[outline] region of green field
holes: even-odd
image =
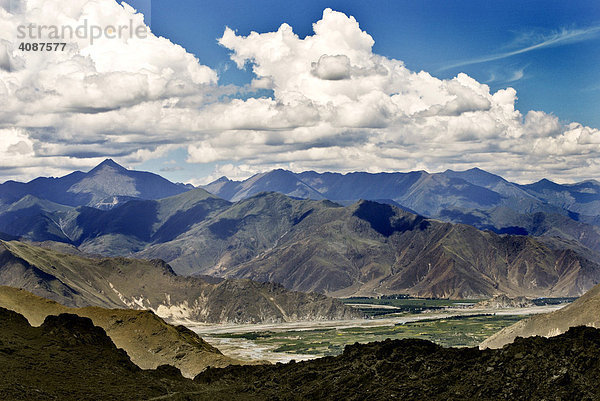
[[[378,298],[357,297],[340,299],[343,303],[350,304],[370,317],[380,317],[392,315],[399,316],[407,314],[417,314],[450,308],[464,308],[476,304],[484,299],[464,299],[460,300],[442,299],[412,298],[400,298],[386,297]],[[557,305],[571,302],[578,298],[574,297],[561,297],[559,298],[538,298],[532,300],[533,304],[537,306]],[[376,308],[379,304],[382,308]]]
[[[341,353],[345,345],[357,342],[363,343],[375,341],[381,341],[387,339],[418,338],[432,341],[445,346],[476,346],[486,338],[503,328],[523,319],[526,315],[516,316],[478,315],[480,316],[459,317],[413,322],[391,326],[357,327],[338,329],[332,328],[308,330],[270,331],[212,335],[213,337],[250,340],[259,345],[271,347],[273,352],[280,352],[292,354],[306,354],[318,356],[336,355]]]
[[[435,307],[456,307],[466,305],[475,304],[483,299],[464,299],[458,300],[446,299],[408,298],[393,299],[379,298],[365,298],[357,297],[355,298],[342,298],[341,301],[348,304],[360,304],[383,305],[399,307],[426,307],[430,308]]]
[[[417,314],[427,311],[439,310],[451,307],[463,307],[474,304],[482,300],[480,299],[469,299],[461,300],[439,299],[409,298],[389,299],[391,298],[368,298],[358,297],[352,298],[339,299],[344,303],[352,305],[367,315],[373,317],[402,313]],[[387,308],[376,308],[377,304]],[[363,304],[364,307],[358,306]]]

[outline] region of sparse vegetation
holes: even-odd
[[[380,297],[376,298],[364,297],[352,297],[348,298],[342,298],[341,301],[347,304],[352,305],[362,311],[368,316],[378,316],[401,313],[419,314],[425,311],[439,310],[451,307],[464,307],[472,305],[480,301],[479,299],[469,299],[459,300],[432,298],[393,297]],[[370,305],[381,305],[394,308],[375,308]],[[361,305],[367,305],[362,308]]]
[[[488,337],[502,329],[519,321],[527,316],[508,316],[479,315],[453,318],[425,320],[392,326],[362,327],[357,327],[337,329],[332,328],[309,330],[270,331],[223,334],[213,334],[212,337],[253,340],[257,346],[264,346],[272,348],[273,352],[282,352],[292,354],[306,354],[320,356],[337,355],[342,352],[344,346],[355,343],[365,343],[389,339],[419,338],[428,340],[444,346],[464,347],[469,346],[476,346]]]

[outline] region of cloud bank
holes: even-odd
[[[19,52],[14,36],[17,25],[30,21],[60,24],[79,24],[84,18],[99,24],[133,21],[143,25],[143,17],[127,5],[119,5],[109,0],[71,1],[67,7],[55,0],[23,2],[19,12],[0,8],[0,116],[0,175],[20,177],[61,172],[77,167],[90,166],[107,156],[131,163],[154,159],[177,147],[186,147],[189,163],[217,163],[213,178],[225,174],[239,178],[275,167],[302,170],[369,171],[462,169],[477,166],[523,182],[544,177],[567,180],[597,177],[600,170],[600,130],[575,123],[563,123],[554,116],[540,111],[519,112],[515,107],[517,92],[510,87],[491,94],[489,87],[464,74],[443,81],[427,73],[408,70],[403,62],[373,53],[374,39],[350,16],[326,8],[320,21],[313,24],[314,34],[300,39],[285,22],[276,32],[255,33],[243,37],[228,27],[218,42],[229,50],[238,68],[251,68],[254,74],[253,88],[272,90],[273,97],[235,98],[236,89],[219,86],[217,74],[180,46],[150,33],[147,38],[99,39],[92,45],[84,41],[72,43],[65,52],[47,53]]]

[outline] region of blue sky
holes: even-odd
[[[367,31],[375,40],[373,52],[404,61],[407,67],[415,71],[424,70],[439,78],[451,78],[462,71],[495,90],[511,86],[517,90],[519,110],[540,110],[557,115],[562,120],[574,121],[600,128],[600,1],[529,1],[460,1],[313,1],[204,1],[184,0],[180,1],[152,0],[151,5],[151,30],[181,45],[198,57],[200,62],[216,69],[220,73],[221,83],[247,84],[253,75],[248,71],[239,71],[229,59],[229,51],[216,43],[227,25],[242,35],[274,31],[286,21],[300,37],[312,34],[312,23],[319,20],[324,9],[328,7],[355,17],[363,30]],[[591,34],[575,36],[572,40],[559,41],[554,45],[491,61],[448,67],[457,64],[523,49],[557,36],[578,30],[592,30]],[[141,10],[147,9],[148,1],[137,2]]]
[[[312,24],[320,19],[324,8],[329,7],[355,17],[362,28],[375,39],[374,53],[404,61],[407,67],[414,71],[424,70],[441,79],[449,79],[462,72],[490,86],[492,92],[509,86],[516,89],[518,95],[517,108],[522,111],[541,110],[555,115],[563,122],[577,121],[592,127],[600,127],[600,1],[508,1],[495,2],[466,0],[452,1],[307,1],[299,2],[277,1],[180,1],[152,0],[151,5],[151,28],[154,33],[169,38],[197,56],[200,62],[218,70],[220,83],[241,85],[249,83],[253,76],[249,68],[240,71],[229,58],[230,51],[216,43],[227,25],[245,37],[253,30],[260,33],[275,31],[284,22],[289,23],[300,37],[312,34]],[[188,180],[191,169],[196,174],[209,174],[215,164],[189,166],[182,162],[179,171],[171,171],[162,164],[170,160],[185,160],[184,152],[179,150],[162,158],[143,164],[139,168],[163,169],[162,174],[176,180]],[[141,10],[148,10],[149,2],[145,0],[137,3]],[[522,50],[541,45],[528,51]]]
[[[600,178],[600,1],[474,1],[470,0],[392,1],[255,1],[129,0],[144,16],[115,0],[71,0],[67,8],[58,0],[43,0],[44,8],[53,13],[39,13],[41,0],[26,0],[27,7],[6,10],[6,28],[0,34],[0,171],[0,179],[26,180],[41,175],[63,175],[76,169],[87,170],[109,156],[127,167],[156,172],[171,180],[198,184],[223,176],[240,179],[275,168],[344,172],[355,171],[464,170],[475,166],[521,183],[546,178],[566,182]],[[100,38],[93,43],[81,38],[69,43],[68,51],[48,53],[20,52],[13,32],[24,23],[80,25],[89,20],[104,27],[131,21],[149,24],[152,34],[144,38]]]

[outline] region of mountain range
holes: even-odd
[[[336,173],[319,173],[312,171],[297,173],[279,169],[256,175],[244,181],[233,181],[223,177],[202,187],[210,192],[222,198],[233,201],[237,201],[262,192],[278,192],[295,197],[338,201],[375,200],[391,200],[420,214],[432,217],[438,215],[442,210],[455,208],[472,209],[487,209],[491,207],[503,206],[516,209],[520,212],[553,211],[576,218],[591,221],[600,214],[600,182],[593,180],[564,185],[554,183],[546,179],[527,185],[521,185],[507,181],[501,177],[477,168],[464,171],[447,170],[441,173],[428,173],[424,171],[417,171],[405,173],[372,173],[360,172],[344,174]]]
[[[8,182],[0,185],[0,393],[9,399],[332,399],[452,399],[597,399],[599,330],[571,325],[599,325],[600,283],[599,184],[595,180],[564,186],[545,180],[522,186],[481,170],[369,174],[299,173],[277,170],[237,182],[222,178],[201,189],[172,183],[154,174],[127,170],[109,159],[87,173],[76,172],[62,178],[40,178],[27,183]],[[480,348],[446,349],[429,342],[415,339],[348,346],[342,355],[297,363],[251,366],[229,366],[240,363],[222,354],[180,323],[247,323],[360,318],[364,315],[332,297],[408,294],[416,296],[457,298],[577,296],[587,293],[562,310],[525,319],[486,340]],[[516,338],[536,335],[557,336],[553,338]]]
[[[450,222],[469,224],[481,229],[510,234],[558,236],[579,241],[587,247],[600,252],[600,182],[592,180],[574,184],[560,185],[545,179],[529,185],[519,185],[477,168],[464,171],[448,171],[430,174],[424,171],[417,171],[406,173],[370,173],[360,172],[344,174],[307,172],[297,173],[279,169],[256,175],[244,181],[233,181],[223,177],[202,187],[208,191],[222,198],[232,201],[238,201],[261,192],[270,191],[306,199],[327,199],[346,205],[362,199],[391,204],[417,214]]]
[[[263,193],[233,204],[209,194],[200,188],[157,201],[132,201],[109,210],[80,207],[61,215],[47,214],[50,220],[63,219],[62,232],[82,251],[104,255],[135,255],[138,259],[164,259],[179,274],[196,274],[279,283],[292,290],[323,293],[335,296],[368,296],[403,293],[421,296],[466,298],[485,297],[500,293],[512,296],[578,296],[600,281],[600,267],[591,252],[577,244],[557,238],[504,235],[481,231],[467,225],[446,223],[416,215],[390,205],[369,201],[361,201],[349,206],[342,206],[331,202],[295,199],[276,193]],[[136,298],[142,294],[128,293]]]
[[[545,180],[529,185],[518,185],[479,169],[431,174],[425,172],[368,174],[298,173],[276,170],[239,182],[222,178],[202,188],[191,189],[171,182],[165,188],[179,193],[158,199],[160,190],[151,191],[145,184],[165,180],[151,173],[131,172],[108,160],[88,173],[71,173],[89,178],[85,187],[92,199],[105,199],[106,188],[111,187],[118,201],[93,207],[82,198],[73,198],[70,204],[34,191],[0,207],[0,233],[30,241],[52,241],[72,245],[79,251],[91,254],[165,260],[178,275],[206,275],[280,283],[290,290],[319,292],[335,296],[368,296],[399,293],[439,297],[487,297],[499,294],[514,296],[579,296],[600,281],[600,216],[600,185],[594,181],[562,186]],[[136,189],[138,180],[140,190],[131,191],[131,186],[109,186],[111,182],[129,182]],[[130,196],[135,191],[138,197],[121,203],[119,196]],[[0,185],[0,199],[8,199],[5,192],[5,184]],[[40,182],[63,182],[68,176]]]
[[[175,184],[153,173],[128,170],[118,164],[111,159],[107,159],[87,173],[77,171],[63,177],[57,178],[40,177],[26,183],[11,181],[0,184],[0,207],[12,204],[28,195],[63,205],[74,206],[88,206],[96,208],[107,209],[134,199],[159,199],[187,191],[190,187],[180,184]]]
[[[171,322],[248,323],[355,318],[362,317],[360,313],[336,300],[320,294],[309,294],[287,291],[281,285],[243,280],[214,280],[210,282],[200,277],[178,277],[163,260],[144,260],[120,258],[93,258],[61,252],[16,241],[0,242],[0,285],[26,289],[36,295],[58,302],[63,305],[73,307],[97,306],[108,308],[124,308],[152,310],[159,316]]]

